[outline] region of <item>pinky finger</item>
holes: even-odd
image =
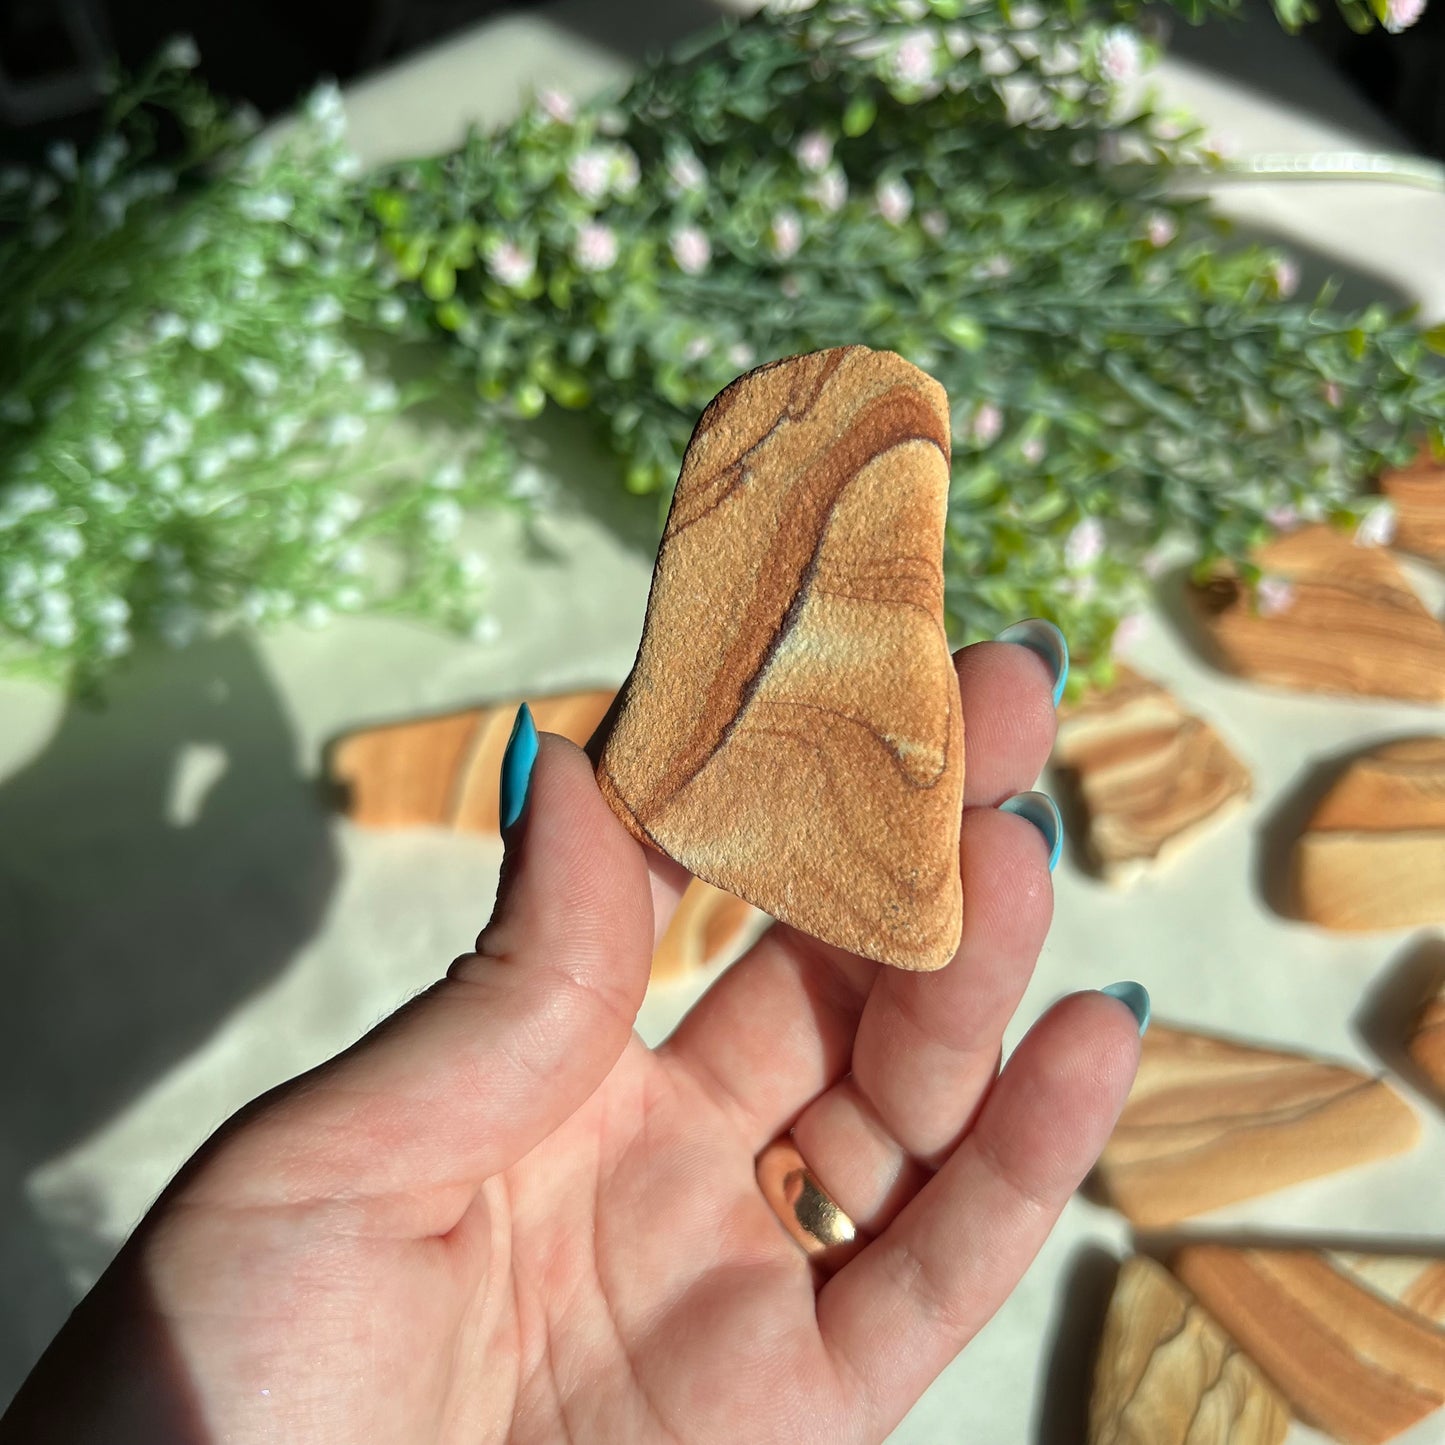
[[[1039,1020],[1014,1052],[971,1130],[930,1182],[876,1240],[827,1282],[816,1301],[820,1332],[842,1380],[858,1394],[852,1405],[883,1435],[895,1425],[938,1374],[989,1319],[1016,1286],[1066,1204],[1103,1149],[1132,1084],[1139,1057],[1137,1025],[1127,1006],[1101,993],[1082,993],[1063,999]]]

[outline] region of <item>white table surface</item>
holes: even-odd
[[[546,552],[528,546],[512,524],[493,522],[475,539],[496,565],[501,641],[484,648],[397,623],[366,622],[207,643],[185,654],[142,657],[101,714],[68,708],[54,691],[0,681],[0,974],[6,990],[0,1053],[0,1402],[180,1162],[239,1104],[351,1042],[466,949],[489,910],[501,849],[490,841],[423,834],[363,835],[328,814],[312,785],[326,739],[363,723],[488,699],[621,680],[634,652],[652,560],[575,507],[562,506],[542,524]],[[1291,802],[1321,763],[1374,741],[1443,727],[1445,709],[1267,693],[1210,671],[1169,624],[1161,608],[1131,658],[1213,720],[1254,770],[1257,793],[1248,808],[1168,870],[1119,895],[1081,873],[1067,855],[1057,875],[1054,929],[1007,1044],[1060,993],[1134,976],[1150,987],[1158,1017],[1385,1068],[1378,1051],[1422,968],[1445,951],[1439,931],[1336,937],[1284,920],[1268,908],[1256,880],[1269,836],[1287,834]],[[897,1442],[1064,1445],[1075,1440],[1110,1263],[1130,1242],[1121,1218],[1078,1198],[1009,1303],[895,1432]],[[494,24],[354,88],[347,99],[355,140],[368,161],[419,153],[454,143],[467,120],[503,120],[537,83],[585,91],[625,73],[628,61],[574,32],[568,5]],[[1425,1125],[1421,1147],[1397,1159],[1281,1192],[1207,1217],[1196,1231],[1445,1250],[1445,1117],[1402,1081]],[[1445,315],[1445,199],[1420,192],[1296,184],[1231,190],[1224,204],[1243,219],[1296,239]],[[1333,118],[1293,111],[1244,84],[1177,61],[1163,67],[1162,87],[1247,150],[1315,149],[1389,141],[1388,131],[1268,29],[1249,38],[1248,64],[1265,77],[1287,74]],[[648,1041],[664,1036],[698,991],[687,987],[649,996],[638,1025]],[[1445,1414],[1401,1438],[1410,1445],[1445,1441]],[[1441,578],[1415,570],[1430,606],[1442,607]],[[608,33],[605,5],[586,7],[588,33]],[[1296,1424],[1291,1442],[1323,1438]]]

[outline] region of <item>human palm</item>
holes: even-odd
[[[960,955],[937,975],[883,969],[776,926],[711,988],[670,1039],[653,1051],[632,1032],[655,935],[677,893],[676,873],[640,849],[602,803],[585,756],[558,739],[544,738],[523,823],[511,836],[497,909],[474,954],[346,1054],[245,1109],[187,1166],[65,1329],[0,1426],[0,1440],[247,1442],[730,1441],[880,1440],[1010,1292],[1111,1129],[1138,1060],[1133,1016],[1102,994],[1075,994],[1048,1011],[998,1073],[1002,1033],[1027,983],[1051,910],[1044,843],[1028,823],[994,805],[1033,780],[1053,738],[1045,670],[1023,648],[989,643],[959,654],[970,758],[961,849],[966,905]],[[755,1156],[788,1129],[815,1176],[860,1228],[866,1246],[827,1277],[784,1234],[754,1180]]]

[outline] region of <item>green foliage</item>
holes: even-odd
[[[422,281],[443,268],[448,300],[435,317],[473,366],[479,392],[502,414],[534,416],[546,402],[587,406],[606,428],[629,490],[667,495],[698,412],[734,375],[761,360],[851,341],[897,350],[940,378],[955,402],[955,465],[947,544],[949,618],[958,639],[986,635],[1022,615],[1055,617],[1081,653],[1104,657],[1118,619],[1141,600],[1155,547],[1171,533],[1187,537],[1197,558],[1240,557],[1286,515],[1358,517],[1360,484],[1445,418],[1445,385],[1426,353],[1439,340],[1376,308],[1357,316],[1291,297],[1299,275],[1289,258],[1260,247],[1231,248],[1201,205],[1176,200],[1176,175],[1220,163],[1200,130],[1138,98],[1145,43],[1117,20],[1127,6],[1054,7],[947,0],[837,0],[815,6],[792,3],[722,34],[575,115],[548,96],[500,135],[473,135],[456,154],[388,173],[372,196],[380,236],[402,274]],[[1280,3],[1285,22],[1304,18],[1301,6]]]

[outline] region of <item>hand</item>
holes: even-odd
[[[958,655],[969,752],[961,850],[966,912],[959,956],[938,974],[906,974],[843,955],[779,925],[718,980],[664,1046],[649,1051],[632,1030],[675,879],[632,840],[601,800],[585,755],[559,738],[543,737],[522,822],[511,831],[497,908],[473,955],[345,1054],[244,1109],[185,1168],[51,1347],[0,1428],[0,1441],[352,1444],[359,1442],[880,1440],[1008,1296],[1110,1132],[1138,1064],[1137,1025],[1124,1005],[1097,992],[1069,996],[1042,1016],[999,1073],[1002,1034],[1024,991],[1051,917],[1047,846],[1033,825],[995,805],[1034,780],[1053,741],[1054,715],[1044,666],[1023,647],[984,643]],[[758,1193],[754,1158],[788,1128],[815,1175],[872,1241],[828,1279],[819,1278]]]

